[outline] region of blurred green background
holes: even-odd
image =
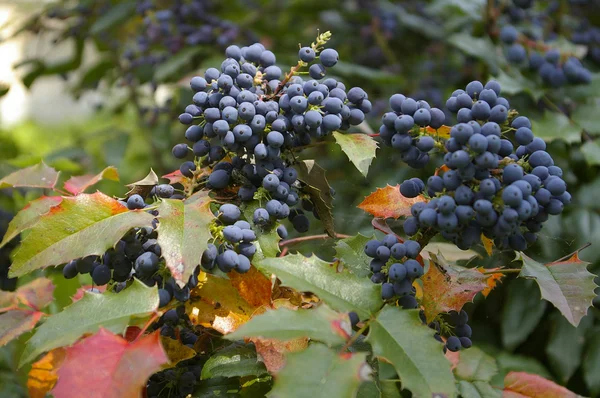
[[[220,65],[227,44],[247,45],[258,39],[276,54],[283,71],[296,63],[298,44],[308,45],[320,31],[333,31],[331,45],[339,51],[341,61],[330,73],[350,86],[363,86],[375,106],[362,131],[377,130],[391,93],[404,93],[441,107],[454,89],[463,88],[470,80],[495,78],[501,82],[512,107],[533,120],[535,134],[545,139],[558,166],[562,167],[574,201],[561,216],[554,216],[545,224],[537,244],[527,252],[534,258],[548,263],[592,243],[580,256],[591,263],[590,271],[600,274],[600,145],[598,139],[600,135],[600,69],[594,58],[596,41],[580,47],[568,42],[581,26],[594,27],[600,20],[600,4],[596,1],[537,1],[534,10],[554,23],[534,21],[530,29],[540,31],[559,46],[578,52],[593,75],[591,84],[554,89],[543,85],[535,75],[522,74],[507,62],[495,36],[489,34],[489,6],[506,10],[508,1],[464,0],[400,1],[356,0],[261,0],[201,1],[207,18],[191,24],[210,26],[199,38],[169,25],[173,36],[164,35],[148,44],[142,41],[150,35],[137,1],[100,0],[59,2],[19,1],[0,2],[0,84],[0,177],[41,160],[69,175],[99,172],[109,164],[117,167],[124,184],[143,178],[151,167],[161,176],[179,167],[169,149],[182,140],[185,128],[177,122],[177,116],[191,100],[188,79],[208,67]],[[600,396],[600,302],[597,297],[594,306],[576,330],[548,303],[541,301],[536,284],[508,277],[485,301],[481,298],[466,307],[472,318],[474,343],[497,358],[501,371],[518,370],[541,374],[584,396]],[[310,149],[303,157],[318,159],[336,192],[334,212],[337,232],[372,234],[370,218],[355,206],[378,187],[398,184],[408,177],[431,175],[437,163],[420,172],[406,167],[392,148],[380,148],[366,179],[350,165],[340,149],[334,143]],[[28,369],[14,369],[26,335],[0,349],[0,397],[27,396],[24,385]],[[3,222],[41,192],[33,190],[2,190],[0,196]],[[469,265],[491,267],[510,266],[514,253],[501,253],[489,258],[483,254]],[[66,305],[78,285],[57,276],[58,296],[54,311]],[[332,243],[326,241],[293,247],[305,253],[315,252],[324,257],[333,256]],[[109,194],[122,195],[126,190],[116,183],[102,183],[98,187]],[[157,10],[195,1],[156,1],[151,1]],[[8,268],[7,252],[0,256],[0,270]],[[311,232],[322,233],[319,222],[313,222]]]

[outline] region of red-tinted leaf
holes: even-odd
[[[44,314],[38,311],[12,310],[7,312],[0,314],[0,346],[2,346],[26,332],[32,330],[40,319]]]
[[[58,379],[58,370],[65,358],[65,348],[58,348],[49,352],[39,360],[31,365],[32,367],[28,375],[27,386],[30,398],[45,398],[55,385]]]
[[[46,188],[53,188],[58,180],[59,172],[42,162],[36,165],[24,169],[18,170],[1,179],[0,180],[0,189],[10,187],[23,187]]]
[[[172,172],[168,174],[162,176],[162,178],[164,178],[168,179],[170,184],[182,183],[185,177],[182,175],[180,170],[179,169],[177,170]]]
[[[255,344],[256,350],[264,362],[267,369],[270,373],[276,373],[282,369],[285,364],[285,355],[288,353],[302,351],[308,346],[308,338],[299,338],[287,341],[282,341],[275,339],[266,339],[257,337],[247,339]]]
[[[501,270],[501,268],[486,269],[482,267],[478,267],[477,270],[483,274],[487,274],[488,278],[486,282],[488,286],[481,292],[486,298],[489,294],[497,285],[506,274],[499,272],[492,272],[495,271]]]
[[[0,244],[0,248],[16,237],[20,233],[27,229],[31,228],[39,219],[40,216],[48,212],[50,208],[61,203],[62,199],[62,196],[43,196],[30,202],[20,211],[16,214],[9,224],[5,234]]]
[[[52,282],[52,281],[46,278],[38,278],[27,284],[22,286],[16,291],[17,297],[21,303],[33,309],[37,310],[41,309],[53,301],[53,294],[55,287]]]
[[[425,198],[421,195],[415,198],[405,198],[400,192],[399,185],[393,186],[388,185],[384,188],[379,188],[373,193],[366,197],[357,207],[379,218],[394,218],[396,219],[402,216],[409,216],[411,213],[411,206],[415,203],[425,201]]]
[[[168,362],[167,356],[160,343],[160,335],[156,332],[130,343],[118,335],[113,334],[105,329],[101,329],[98,333],[82,340],[71,347],[66,348],[66,357],[58,372],[59,379],[52,392],[55,398],[69,398],[81,397],[84,391],[86,398],[103,398],[107,397],[136,398],[140,397],[148,378],[164,364]]]
[[[422,303],[425,308],[425,315],[428,322],[432,321],[436,315],[454,310],[459,312],[466,303],[472,301],[476,294],[482,291],[488,287],[486,281],[489,277],[476,270],[448,264],[442,256],[438,254],[437,256],[432,253],[431,256],[430,266],[426,274],[421,278],[423,283],[423,296]]]
[[[89,187],[94,185],[103,179],[115,181],[119,181],[119,176],[116,168],[112,166],[109,166],[100,173],[96,175],[90,175],[76,176],[72,177],[67,181],[65,182],[64,187],[67,191],[75,195],[85,191]]]
[[[504,386],[503,397],[508,398],[540,397],[547,398],[577,398],[576,394],[557,384],[538,375],[521,372],[509,372],[504,379],[505,388]]]

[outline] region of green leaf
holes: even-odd
[[[71,260],[91,255],[102,255],[110,248],[114,246],[125,233],[132,228],[150,225],[154,216],[143,211],[128,211],[127,207],[100,192],[92,194],[81,194],[75,197],[64,197],[60,204],[51,208],[49,212],[41,216],[24,239],[14,256],[13,261],[9,274],[13,276],[20,276],[37,269],[52,265],[57,265],[65,263]]]
[[[593,321],[592,317],[586,317],[577,328],[570,324],[562,317],[558,316],[554,316],[549,340],[545,350],[548,357],[548,362],[550,367],[558,377],[559,384],[566,384],[581,364],[585,340],[584,338],[586,330],[590,327]]]
[[[480,381],[470,382],[462,380],[458,382],[458,390],[460,397],[465,398],[498,398],[502,397],[502,393],[500,390],[496,389],[488,382],[482,382]]]
[[[208,246],[208,240],[211,236],[209,224],[214,218],[210,208],[210,199],[206,191],[193,196],[186,201],[166,199],[162,201],[158,208],[159,214],[158,242],[163,249],[163,253],[166,263],[177,283],[181,286],[185,285],[195,269],[199,264],[203,252]]]
[[[337,241],[335,246],[336,256],[347,268],[359,277],[366,277],[371,274],[370,267],[370,263],[372,259],[364,253],[364,247],[369,240],[375,239],[375,236],[367,237],[359,233],[359,234],[353,237],[347,238]]]
[[[539,375],[547,379],[552,379],[550,372],[542,364],[532,357],[523,355],[512,354],[502,350],[501,352],[494,354],[494,356],[500,369],[500,373],[495,377],[501,384],[508,373],[512,371],[519,372],[524,372]]]
[[[277,375],[274,386],[270,394],[271,397],[299,398],[314,397],[354,397],[361,381],[366,381],[370,370],[366,362],[366,353],[345,354],[341,355],[323,345],[313,344],[307,349],[298,353],[289,354],[286,358],[286,365]]]
[[[235,340],[248,337],[274,338],[280,340],[289,340],[306,337],[326,344],[330,346],[344,344],[346,340],[352,333],[350,322],[347,314],[341,314],[332,310],[325,305],[321,305],[315,309],[302,309],[294,310],[283,307],[275,310],[268,310],[263,314],[254,317],[235,331],[225,337],[230,340]]]
[[[534,82],[526,78],[517,71],[512,69],[510,75],[501,70],[500,70],[497,76],[493,78],[499,82],[502,87],[502,95],[515,95],[523,92],[528,94],[536,101],[540,99],[544,94],[544,90]],[[535,133],[539,135],[539,132]]]
[[[495,359],[476,347],[472,347],[471,349],[461,351],[458,364],[454,370],[455,375],[460,379],[472,382],[479,381],[490,382],[495,374],[499,371]]]
[[[583,374],[585,382],[593,396],[598,396],[600,393],[600,378],[597,376],[600,375],[600,328],[596,327],[589,335],[589,337],[586,342],[586,348],[584,354],[582,368],[583,366]]]
[[[345,134],[334,131],[333,135],[337,143],[355,166],[364,177],[367,177],[369,168],[376,155],[376,151],[378,147],[378,143],[371,137],[366,134]]]
[[[260,247],[262,255],[266,257],[276,257],[280,251],[279,243],[281,239],[278,235],[276,226],[273,226],[270,231],[263,232],[259,232],[257,238],[258,243]]]
[[[161,82],[167,81],[179,73],[191,63],[195,56],[199,55],[202,51],[202,47],[198,46],[191,46],[185,48],[159,65],[154,70],[154,80]]]
[[[443,353],[443,346],[433,338],[435,331],[422,324],[418,310],[402,310],[397,307],[386,306],[370,324],[370,330],[367,340],[372,346],[374,355],[393,364],[402,382],[403,387],[411,391],[413,396],[430,397],[439,394],[449,397],[456,397],[456,389],[450,365]]]
[[[242,346],[234,344],[214,353],[202,367],[201,379],[209,379],[215,377],[235,377],[258,376],[268,373],[264,363],[258,360],[256,350],[249,346]]]
[[[600,165],[600,141],[595,140],[593,141],[589,141],[585,143],[585,144],[581,146],[581,150],[587,163],[591,166],[595,166]]]
[[[24,187],[47,188],[53,188],[58,180],[59,172],[42,162],[33,166],[24,169],[18,170],[1,179],[0,180],[0,189],[10,187]]]
[[[135,13],[136,3],[134,2],[123,2],[108,8],[108,11],[104,13],[94,22],[90,28],[90,34],[93,36],[117,26],[121,24],[131,17]]]
[[[503,307],[502,314],[501,328],[503,345],[509,350],[513,350],[520,344],[524,342],[540,321],[546,308],[546,301],[542,301],[539,292],[535,289],[534,282],[530,280],[517,279],[511,281],[506,292],[506,301]]]
[[[445,38],[446,34],[442,26],[433,22],[430,18],[425,18],[407,11],[405,8],[396,3],[392,3],[388,1],[380,1],[379,4],[386,14],[391,14],[397,17],[401,25],[422,35],[430,39],[437,40],[442,40]]]
[[[380,295],[381,286],[373,284],[368,278],[361,278],[345,270],[338,272],[335,265],[324,261],[315,256],[305,257],[299,254],[295,254],[277,258],[267,258],[253,264],[263,271],[277,275],[285,286],[289,286],[299,291],[309,291],[315,294],[335,310],[346,312],[356,311],[360,318],[365,318],[379,309],[383,304]]]
[[[571,116],[572,120],[584,129],[588,133],[591,135],[600,135],[600,112],[597,111],[597,103],[589,103],[587,104],[582,104],[577,106]]]
[[[468,261],[480,255],[472,249],[465,250],[459,249],[455,244],[446,242],[431,242],[426,245],[422,250],[435,255],[441,254],[446,261],[453,263],[463,260]]]
[[[296,164],[296,169],[298,172],[298,179],[307,185],[302,189],[308,193],[314,205],[324,227],[329,236],[336,237],[335,232],[333,215],[331,210],[333,206],[333,197],[331,193],[331,188],[325,176],[325,170],[320,167],[314,160],[306,160]]]
[[[544,265],[519,252],[516,258],[522,260],[523,266],[518,277],[534,279],[539,286],[542,298],[552,303],[572,325],[577,326],[586,314],[588,309],[592,305],[592,301],[595,296],[594,290],[597,286],[594,282],[594,275],[587,270],[588,263],[579,260],[576,254],[576,262],[573,258],[562,262],[552,263]]]
[[[547,141],[551,141],[555,139],[561,139],[569,143],[576,143],[581,142],[581,128],[573,124],[564,113],[545,111],[542,117],[533,119],[531,121],[532,125],[532,129],[535,135]]]
[[[115,333],[122,333],[130,322],[132,317],[145,317],[157,309],[159,300],[157,287],[150,288],[135,279],[132,285],[119,293],[115,293],[108,291],[102,294],[86,292],[82,298],[66,308],[61,312],[51,316],[39,327],[36,332],[27,343],[21,358],[19,367],[29,362],[42,353],[58,347],[70,345],[87,333],[95,333],[101,326]]]
[[[25,230],[29,229],[38,221],[40,216],[48,212],[50,208],[61,203],[63,197],[57,196],[43,196],[32,201],[20,211],[14,217],[10,222],[2,240],[0,243],[0,248],[4,246],[19,234]]]
[[[448,43],[454,46],[466,54],[478,59],[489,65],[494,70],[498,70],[500,61],[494,45],[489,37],[482,38],[478,38],[466,33],[456,33],[447,38]],[[503,93],[505,90],[504,84],[502,84]]]

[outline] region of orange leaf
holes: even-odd
[[[415,203],[425,201],[425,198],[421,195],[415,198],[405,198],[400,192],[399,185],[393,186],[388,185],[384,188],[379,188],[373,193],[366,197],[357,207],[371,214],[376,217],[383,218],[394,218],[396,219],[402,216],[407,216],[411,215],[411,206]]]
[[[431,252],[431,257],[430,266],[426,274],[422,277],[423,289],[423,295],[422,304],[425,308],[424,310],[427,322],[431,322],[438,314],[454,310],[459,312],[466,302],[471,302],[476,294],[484,290],[488,286],[486,282],[487,276],[476,270],[448,264],[441,254],[435,255]]]
[[[428,134],[434,136],[438,136],[445,139],[449,139],[450,137],[450,133],[451,127],[449,126],[444,125],[442,126],[436,130],[431,127],[427,126],[425,130]]]
[[[481,240],[482,242],[486,252],[487,252],[488,256],[491,256],[493,252],[493,248],[494,244],[492,240],[488,238],[483,234],[481,234]]]
[[[487,287],[481,292],[486,298],[489,294],[497,285],[505,275],[505,274],[499,272],[495,273],[487,274]],[[483,274],[502,269],[501,268],[486,269],[482,267],[478,267],[477,270]]]
[[[271,296],[264,294],[264,283],[257,275],[249,272],[249,280],[244,275],[240,275],[226,279],[207,274],[205,281],[200,280],[199,286],[192,290],[191,299],[186,304],[186,309],[192,323],[206,327],[210,327],[224,334],[230,333],[249,320],[252,315],[262,307],[271,305]],[[263,285],[260,289],[263,293],[257,294],[250,293],[255,284]]]
[[[503,398],[545,397],[543,398],[576,398],[576,394],[557,384],[538,375],[530,374],[523,372],[510,372],[505,376],[504,383],[505,387],[503,393]]]
[[[270,303],[272,295],[272,284],[270,280],[253,266],[252,266],[248,272],[244,274],[240,274],[236,272],[229,273],[229,276],[231,283],[238,291],[241,297],[245,299],[251,306],[259,307]]]
[[[44,398],[47,394],[55,385],[58,379],[57,371],[63,362],[65,357],[65,348],[58,348],[49,352],[43,357],[32,365],[32,367],[28,375],[27,386],[30,398]]]
[[[257,353],[260,355],[267,369],[271,374],[276,373],[284,367],[285,363],[285,354],[304,350],[308,345],[308,338],[300,338],[287,341],[282,341],[273,339],[253,338],[247,339],[255,344]]]
[[[66,348],[66,356],[62,365],[58,371],[59,380],[52,391],[55,398],[69,398],[81,397],[84,391],[86,398],[102,398],[109,397],[136,398],[140,397],[148,379],[152,374],[160,370],[161,366],[169,361],[160,343],[159,336],[157,332],[139,339],[131,343],[105,329],[100,329],[98,333],[82,340],[71,347]]]
[[[75,195],[85,191],[86,189],[104,179],[109,180],[115,181],[119,181],[119,176],[116,168],[112,166],[109,166],[100,173],[96,175],[90,175],[76,176],[72,177],[64,183],[64,188],[69,192]]]

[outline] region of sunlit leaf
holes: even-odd
[[[211,200],[207,194],[188,203],[178,200],[164,199],[159,206],[159,215],[158,242],[162,249],[162,254],[171,273],[180,286],[185,285],[200,262],[202,254],[208,245],[208,240],[211,236],[208,225],[215,218],[210,209]]]
[[[345,134],[337,132],[332,132],[336,142],[363,176],[367,176],[370,165],[375,157],[378,146],[377,142],[372,138],[366,134]]]
[[[50,208],[61,203],[63,197],[59,196],[43,196],[30,202],[20,211],[16,214],[9,224],[1,243],[0,244],[0,248],[4,246],[22,232],[30,228],[38,221],[40,216],[48,212]]]
[[[426,201],[424,197],[420,195],[414,198],[405,198],[400,192],[399,185],[393,186],[388,185],[384,188],[379,188],[374,192],[365,198],[357,207],[372,215],[379,218],[394,218],[396,219],[402,216],[407,216],[411,215],[411,208],[414,203]]]
[[[64,187],[67,191],[75,195],[85,191],[89,187],[94,185],[100,181],[103,180],[119,181],[119,176],[116,168],[111,165],[98,174],[94,175],[88,174],[89,175],[77,176],[72,177],[64,183]]]
[[[48,353],[35,363],[33,363],[28,375],[27,386],[30,398],[45,398],[55,385],[58,380],[58,369],[63,363],[66,353],[64,348],[57,348]]]
[[[31,231],[23,240],[13,259],[13,263],[10,269],[10,276],[20,276],[33,270],[49,266],[62,264],[74,259],[92,255],[102,255],[110,248],[114,246],[127,231],[134,227],[150,225],[154,216],[143,211],[128,211],[127,207],[116,200],[98,192],[93,194],[81,194],[74,197],[65,197],[59,205],[53,207],[45,214],[39,217],[39,221],[32,226]]]

